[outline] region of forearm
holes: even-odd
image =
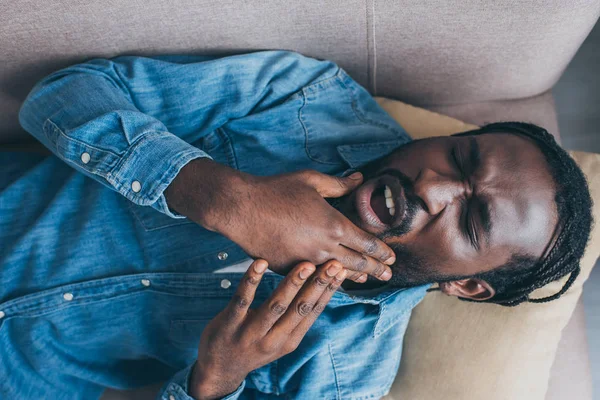
[[[228,224],[226,216],[231,215],[237,205],[235,192],[241,190],[249,176],[245,174],[207,158],[192,161],[182,168],[175,178],[165,191],[166,201],[170,209],[189,218],[207,229],[223,233],[224,226]],[[222,212],[224,208],[228,213]]]

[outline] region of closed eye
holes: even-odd
[[[467,232],[469,236],[470,240],[472,244],[475,249],[479,250],[479,240],[476,227],[470,211],[472,207],[468,207],[467,218]]]
[[[479,251],[479,239],[477,233],[477,229],[475,225],[474,221],[472,217],[472,207],[470,202],[464,201],[462,207],[462,211],[461,213],[463,216],[462,228],[461,229],[464,235],[475,249]]]

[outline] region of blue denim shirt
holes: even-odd
[[[309,168],[337,175],[384,155],[411,139],[362,88],[332,62],[319,61],[288,52],[262,52],[224,58],[174,57],[153,58],[121,57],[111,60],[95,60],[56,72],[35,86],[19,113],[22,126],[55,153],[48,157],[0,152],[0,330],[0,398],[89,399],[98,398],[105,387],[129,388],[167,380],[159,399],[189,399],[187,383],[203,327],[227,304],[242,275],[238,273],[217,274],[213,272],[248,258],[236,244],[168,210],[163,192],[186,162],[204,156],[251,174],[267,175]],[[338,291],[296,351],[250,373],[240,387],[227,398],[368,399],[382,397],[389,389],[400,361],[403,337],[411,311],[424,295],[425,287],[383,292],[369,298]],[[258,290],[256,303],[264,302],[282,277],[269,273]]]

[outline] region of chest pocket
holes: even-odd
[[[215,161],[237,169],[237,163],[234,154],[233,148],[228,136],[220,128],[205,136],[193,145],[208,153]],[[177,219],[169,217],[149,206],[141,206],[128,202],[130,208],[137,221],[147,231],[155,231],[161,229],[190,224],[195,223],[187,218],[181,219]]]
[[[380,107],[367,91],[350,78],[344,71],[340,70],[336,76],[303,88],[304,103],[300,111],[300,119],[305,132],[305,146],[309,159],[321,163],[339,165],[345,162],[336,150],[337,146],[346,145],[365,144],[375,142],[407,142],[409,138],[405,131]]]

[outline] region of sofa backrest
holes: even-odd
[[[270,0],[176,0],[107,0],[101,1],[67,0],[20,0],[3,2],[0,12],[0,143],[27,141],[29,137],[18,127],[17,114],[20,105],[35,82],[54,70],[92,57],[110,57],[122,54],[171,54],[175,53],[224,54],[264,49],[289,49],[319,58],[334,60],[374,94],[390,97],[421,106],[528,97],[541,93],[552,87],[600,15],[600,2],[596,0],[409,0],[395,1],[359,0],[314,0],[292,1]]]

